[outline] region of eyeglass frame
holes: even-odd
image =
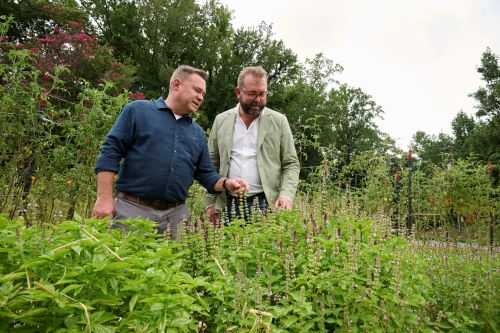
[[[241,91],[249,97],[253,99],[255,99],[258,97],[262,98],[266,98],[268,96],[269,92],[267,91],[258,92],[252,91],[248,92],[242,89],[239,90]]]

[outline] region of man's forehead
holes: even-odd
[[[185,80],[188,81],[192,82],[194,84],[205,87],[206,86],[206,82],[205,81],[200,75],[193,73],[186,77]]]
[[[243,83],[246,85],[267,85],[267,82],[265,78],[258,78],[250,74],[244,78]]]

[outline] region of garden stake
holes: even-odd
[[[400,185],[401,175],[399,171],[397,171],[395,178],[396,183],[395,190],[396,194],[395,201],[395,210],[394,215],[396,220],[395,231],[396,236],[399,236],[399,230],[400,226],[399,222],[399,211],[400,193],[401,183]]]
[[[489,240],[490,252],[493,252],[494,235],[493,220],[493,205],[491,205],[489,211]],[[491,161],[489,161],[488,164],[487,168],[489,175],[491,185],[492,183],[492,188],[488,196],[489,196],[490,202],[491,202],[493,198],[493,194],[492,192],[493,188],[493,184],[492,177],[493,167]]]
[[[410,149],[408,152],[408,209],[407,230],[407,234],[410,234],[412,230],[413,225],[413,221],[412,200],[412,185],[411,181],[412,175],[412,152]]]

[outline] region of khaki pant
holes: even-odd
[[[177,238],[177,234],[178,228],[181,222],[190,219],[190,212],[185,204],[165,210],[158,210],[148,206],[142,205],[119,197],[115,199],[115,213],[113,219],[110,221],[112,229],[120,228],[125,229],[130,229],[130,227],[119,222],[118,221],[139,217],[157,222],[158,224],[156,228],[159,234],[165,234],[168,229],[174,238]]]

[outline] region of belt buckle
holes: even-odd
[[[157,210],[162,210],[162,202],[159,200],[154,200],[153,203],[153,208]]]

